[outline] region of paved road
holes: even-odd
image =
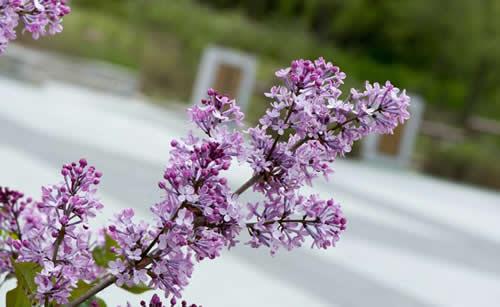
[[[284,252],[271,259],[266,251],[239,247],[215,261],[202,263],[198,266],[185,296],[208,307],[241,306],[284,306],[288,307],[317,306],[387,307],[426,306],[500,306],[500,194],[450,183],[408,172],[384,169],[378,166],[338,160],[332,182],[318,182],[316,192],[326,196],[333,196],[342,203],[349,220],[349,229],[337,248],[326,251],[301,250],[291,253]],[[23,189],[36,197],[41,184],[58,181],[58,169],[61,164],[84,156],[105,172],[101,195],[107,207],[95,224],[102,224],[122,206],[135,207],[143,218],[149,218],[148,207],[161,197],[156,185],[167,159],[169,138],[184,134],[189,127],[183,114],[176,111],[167,112],[137,99],[118,98],[52,82],[36,87],[0,79],[0,183]],[[228,175],[236,187],[251,173],[243,167]],[[121,290],[111,289],[103,294],[113,304],[124,303]]]

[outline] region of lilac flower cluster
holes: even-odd
[[[340,232],[346,228],[346,223],[338,204],[333,201],[322,201],[313,196],[306,198],[299,195],[299,189],[305,184],[312,184],[312,180],[319,175],[328,176],[332,171],[330,164],[337,157],[349,152],[353,143],[371,132],[391,133],[394,128],[408,118],[409,97],[387,82],[385,86],[367,84],[364,93],[353,90],[346,100],[342,100],[340,87],[346,75],[335,66],[321,58],[315,61],[297,60],[292,62],[291,67],[277,71],[276,75],[284,81],[285,86],[274,86],[266,96],[274,100],[260,121],[260,126],[248,130],[251,146],[248,161],[254,172],[254,190],[265,195],[266,200],[260,204],[250,204],[250,217],[258,220],[247,229],[252,237],[250,243],[254,248],[263,245],[270,246],[273,254],[280,245],[289,249],[301,245],[307,235],[313,238],[313,246],[326,248],[334,244],[338,239]],[[288,138],[283,140],[284,133],[288,133]],[[303,217],[296,220],[295,216]]]
[[[109,264],[118,284],[134,285],[143,282],[155,288],[164,289],[166,297],[179,297],[181,291],[187,284],[194,265],[193,260],[218,257],[222,248],[233,246],[241,229],[246,228],[250,236],[249,245],[253,247],[268,246],[273,255],[281,246],[289,250],[301,246],[309,237],[314,248],[327,248],[335,245],[347,223],[338,203],[333,200],[322,200],[316,195],[300,196],[300,189],[319,175],[328,176],[332,171],[330,164],[337,157],[349,152],[353,142],[372,132],[387,133],[410,116],[407,111],[410,99],[389,83],[384,86],[367,84],[364,92],[352,91],[347,100],[342,100],[340,87],[346,76],[338,67],[320,58],[314,62],[302,60],[292,62],[291,67],[277,72],[277,76],[284,80],[284,86],[276,86],[266,95],[274,101],[261,119],[259,126],[246,130],[251,144],[246,146],[239,131],[230,129],[229,122],[240,123],[244,116],[233,100],[210,89],[206,100],[188,110],[190,118],[205,134],[205,139],[191,135],[181,141],[173,140],[169,164],[158,187],[166,192],[165,199],[152,207],[157,225],[150,230],[146,224],[135,224],[131,219],[133,212],[128,210],[122,212],[110,228],[113,237],[119,244],[119,259]],[[253,177],[233,193],[220,173],[229,169],[234,158],[249,163],[254,171]],[[248,204],[246,217],[238,196],[250,187],[264,195],[264,201]]]
[[[258,247],[262,245],[270,246],[272,255],[279,249],[277,248],[284,246],[289,250],[302,245],[305,237],[310,236],[312,239],[312,247],[325,248],[333,246],[340,236],[341,231],[345,230],[346,226],[346,219],[344,218],[339,206],[333,200],[323,201],[313,194],[307,198],[301,196],[297,196],[293,194],[289,195],[278,195],[273,199],[269,199],[261,204],[249,204],[250,213],[249,217],[258,219],[256,222],[245,224],[251,237],[249,244],[253,247]]]
[[[115,216],[114,223],[109,226],[109,234],[117,243],[118,247],[112,250],[122,257],[108,263],[108,267],[110,273],[118,277],[116,282],[120,287],[124,284],[131,287],[136,284],[148,282],[148,277],[144,269],[135,268],[135,263],[141,260],[143,251],[152,239],[150,235],[149,226],[143,222],[137,224],[132,221],[134,214],[133,209],[126,209]]]
[[[192,121],[203,131],[211,137],[211,131],[222,124],[234,121],[238,124],[243,120],[244,115],[236,104],[235,100],[223,95],[219,95],[215,90],[209,89],[207,93],[209,98],[201,101],[201,106],[196,105],[189,109],[188,108],[188,113]]]
[[[4,240],[0,244],[0,272],[12,272],[11,260],[36,263],[42,270],[35,277],[37,289],[34,297],[40,302],[67,303],[71,291],[82,281],[94,285],[86,294],[70,302],[68,306],[77,306],[112,284],[127,288],[139,286],[163,290],[173,307],[188,284],[196,262],[219,257],[223,249],[235,246],[242,229],[246,229],[249,235],[248,245],[255,247],[268,246],[272,255],[281,248],[291,250],[309,242],[313,248],[328,248],[334,246],[348,225],[338,202],[332,199],[322,200],[316,195],[301,195],[301,189],[320,176],[328,177],[332,173],[331,162],[350,151],[353,143],[370,133],[389,133],[408,118],[409,97],[388,82],[384,85],[367,83],[363,91],[352,90],[344,100],[340,89],[346,76],[339,68],[321,58],[315,61],[298,60],[276,73],[285,85],[273,87],[266,96],[272,99],[271,106],[256,126],[242,132],[235,127],[242,124],[243,114],[233,100],[210,89],[202,103],[187,110],[190,118],[205,135],[199,137],[190,132],[185,139],[172,140],[169,162],[158,185],[164,194],[163,199],[151,207],[153,218],[151,223],[134,221],[134,210],[126,209],[117,214],[110,225],[101,234],[101,249],[106,248],[108,238],[113,243],[107,252],[107,271],[97,266],[90,248],[92,244],[87,222],[103,205],[94,197],[101,175],[84,160],[64,166],[61,172],[65,180],[60,184],[43,188],[42,201],[33,202],[17,192],[0,188],[0,234]],[[224,174],[236,160],[249,165],[253,171],[252,177],[236,190],[232,191]],[[245,205],[238,197],[250,188],[262,195],[262,200]],[[164,306],[158,296],[153,296],[148,306]]]
[[[9,42],[16,39],[16,28],[21,20],[24,27],[23,31],[31,32],[33,38],[37,39],[41,36],[48,35],[53,35],[62,31],[62,18],[66,15],[70,13],[70,9],[67,4],[67,0],[0,0],[0,55],[4,52]]]
[[[87,223],[103,206],[95,197],[96,187],[99,183],[102,174],[93,167],[87,165],[86,159],[82,159],[77,163],[64,165],[61,171],[64,181],[58,184],[42,188],[42,196],[41,201],[33,203],[28,200],[21,202],[19,208],[23,209],[20,213],[14,215],[19,238],[7,242],[15,251],[18,262],[35,262],[43,269],[34,277],[37,288],[34,298],[41,302],[53,301],[59,304],[67,303],[71,290],[76,287],[78,280],[92,282],[99,276],[100,270],[95,264],[91,251],[91,233]],[[34,204],[29,207],[25,204]]]
[[[240,229],[239,223],[241,216],[239,207],[234,201],[226,179],[220,174],[229,169],[233,157],[241,157],[243,150],[243,138],[241,133],[220,126],[231,121],[239,122],[243,116],[233,100],[209,90],[209,99],[203,101],[203,106],[195,106],[188,111],[194,122],[207,134],[208,138],[199,138],[191,134],[184,140],[173,140],[169,166],[165,170],[163,180],[159,182],[159,186],[165,193],[165,198],[151,208],[156,221],[156,226],[150,229],[145,223],[135,224],[132,220],[133,212],[130,208],[120,213],[109,228],[110,234],[118,243],[117,252],[121,257],[110,263],[111,272],[117,279],[117,284],[131,286],[143,283],[165,291],[166,296],[180,297],[180,291],[187,285],[193,269],[194,261],[218,257],[223,246],[233,246]]]

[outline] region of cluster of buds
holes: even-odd
[[[140,304],[141,307],[202,307],[202,305],[192,304],[188,304],[187,301],[183,300],[179,304],[175,298],[170,299],[170,304],[165,304],[163,303],[158,295],[154,294],[151,299],[149,303],[146,303],[146,301],[141,301]]]

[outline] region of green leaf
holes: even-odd
[[[6,295],[6,305],[4,306],[15,307],[22,307],[31,306],[31,303],[27,295],[24,290],[20,287],[18,283],[16,288],[9,291]]]
[[[84,302],[79,305],[79,307],[92,307],[92,302],[96,301],[99,307],[107,307],[106,303],[101,298],[94,296]]]
[[[142,284],[134,285],[136,286],[129,287],[125,285],[121,286],[121,288],[125,290],[134,294],[141,294],[147,291],[152,290],[151,288],[141,283]]]
[[[41,269],[38,264],[30,262],[17,262],[13,259],[11,259],[12,265],[13,263],[14,273],[17,279],[17,284],[16,288],[9,291],[6,296],[6,306],[23,307],[27,306],[31,306],[29,295],[35,292],[37,287],[34,281],[35,276]]]
[[[12,232],[13,233],[9,233],[9,235],[12,239],[17,240],[19,239],[18,235],[16,233]]]
[[[69,299],[70,302],[75,300],[83,295],[89,291],[95,284],[89,284],[81,280],[77,282],[77,286],[71,293]],[[97,301],[99,307],[106,307],[106,303],[101,299],[95,296],[93,296],[78,306],[80,306],[89,307],[93,301]]]
[[[77,284],[77,286],[71,293],[69,299],[69,301],[72,301],[78,298],[88,292],[94,285],[95,284],[89,284],[81,280],[79,280]]]
[[[41,267],[37,263],[31,262],[16,262],[12,258],[12,262],[14,269],[15,274],[18,281],[18,286],[20,286],[30,294],[35,292],[37,287],[34,281],[35,276],[41,271]]]
[[[118,245],[116,241],[111,238],[107,233],[105,236],[105,242],[104,246],[100,246],[95,248],[92,252],[93,257],[97,265],[101,266],[102,267],[107,267],[108,262],[116,259],[117,255],[111,251],[112,246],[113,247],[118,247]]]

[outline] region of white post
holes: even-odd
[[[254,56],[242,53],[234,50],[213,46],[209,46],[204,52],[200,63],[198,73],[193,91],[192,99],[192,103],[195,104],[205,97],[208,89],[214,86],[216,74],[219,66],[223,64],[240,68],[242,75],[238,92],[235,98],[242,111],[246,111],[254,85],[256,72],[256,60]]]

